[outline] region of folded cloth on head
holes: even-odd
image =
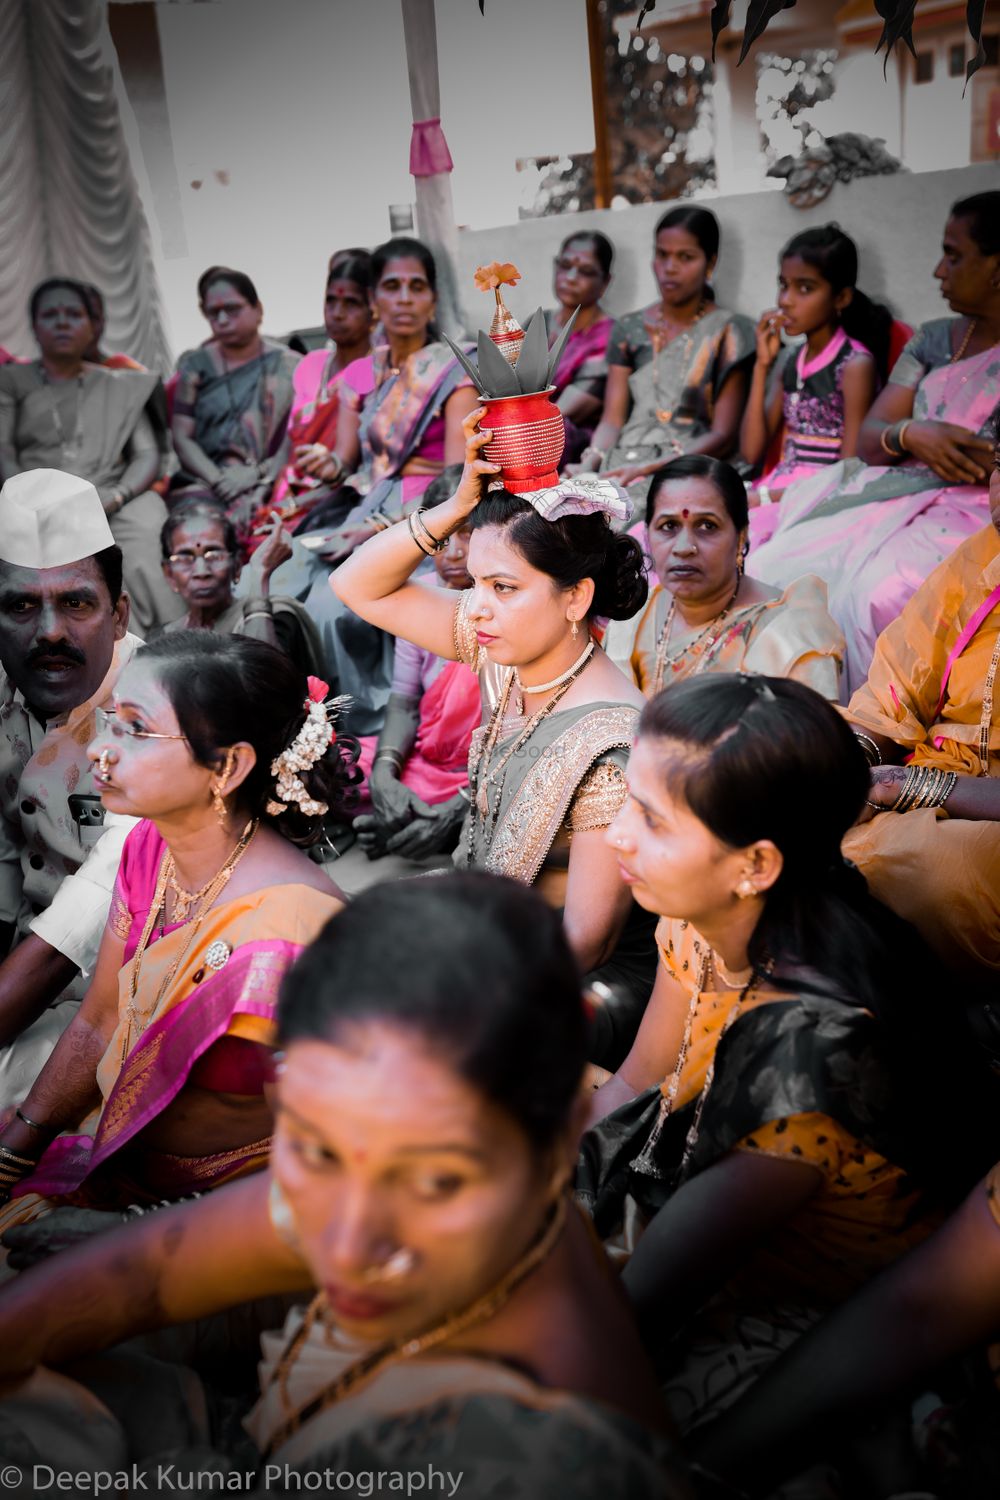
[[[588,474],[563,479],[555,486],[524,493],[512,491],[531,504],[544,520],[553,521],[569,515],[583,515],[600,512],[608,516],[610,521],[623,525],[631,519],[633,512],[632,500],[626,491],[614,481],[602,476]]]

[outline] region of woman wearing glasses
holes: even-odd
[[[236,529],[222,507],[213,501],[195,499],[183,502],[173,509],[161,532],[162,567],[167,583],[183,603],[187,612],[165,630],[211,630],[221,634],[241,634],[281,649],[306,675],[321,673],[321,644],[317,629],[305,608],[295,600],[270,594],[271,574],[292,555],[290,537],[278,518],[246,568],[251,587],[237,600],[233,592],[242,572]]]
[[[0,1200],[13,1199],[0,1216],[0,1232],[46,1216],[45,1224],[21,1232],[20,1256],[43,1254],[111,1222],[106,1214],[201,1192],[263,1167],[270,1143],[271,1111],[263,1089],[271,1076],[274,1012],[280,981],[293,959],[343,903],[339,891],[299,847],[319,838],[323,818],[348,788],[357,751],[336,740],[325,703],[326,685],[298,674],[278,650],[258,642],[201,631],[165,635],[136,654],[119,679],[110,715],[89,748],[105,809],[143,819],[129,835],[90,991],[21,1105],[0,1133]]]

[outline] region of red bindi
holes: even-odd
[[[690,515],[690,511],[688,509],[684,509],[681,513],[682,517],[685,521],[689,519]]]

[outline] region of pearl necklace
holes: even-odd
[[[540,694],[554,690],[570,680],[583,666],[594,652],[595,644],[591,637],[581,654],[568,669],[547,683],[528,685],[524,684],[516,667],[513,672],[513,679],[517,689],[523,700],[524,695]],[[524,713],[523,701],[516,708],[517,712]]]

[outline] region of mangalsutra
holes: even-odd
[[[341,1375],[298,1410],[289,1410],[288,1379],[292,1368],[318,1321],[327,1325],[328,1333],[331,1316],[325,1292],[321,1292],[307,1309],[302,1325],[295,1333],[278,1361],[268,1388],[277,1387],[287,1414],[268,1442],[267,1454],[275,1453],[302,1425],[351,1393],[357,1385],[379,1373],[384,1366],[396,1360],[411,1359],[474,1327],[480,1326],[498,1313],[533,1272],[547,1259],[560,1239],[566,1220],[566,1197],[561,1195],[553,1205],[535,1238],[521,1257],[492,1288],[463,1309],[448,1315],[442,1321],[421,1333],[380,1347],[350,1365]]]
[[[689,327],[682,335],[680,328],[669,338],[664,338],[662,345],[657,335],[666,331],[666,327],[661,310],[657,317],[654,330],[650,330],[652,334],[654,402],[657,420],[663,424],[668,424],[674,417],[674,408],[665,408],[660,405],[659,359],[662,349],[679,337],[684,337],[685,343],[681,358],[685,365],[693,347],[694,341],[693,327],[706,313],[706,304],[703,298]]]
[[[63,463],[71,463],[79,454],[82,444],[82,415],[84,374],[82,370],[76,379],[77,395],[74,416],[72,440],[67,444],[60,410],[55,390],[44,365],[39,365],[39,371],[42,384],[49,391],[50,407],[57,441]]]

